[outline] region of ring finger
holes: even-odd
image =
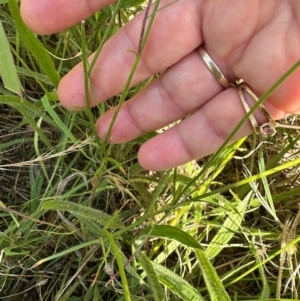
[[[122,143],[133,139],[143,134],[160,128],[185,117],[189,114],[199,109],[203,104],[222,91],[222,87],[214,78],[202,60],[197,50],[196,50],[168,69],[159,77],[137,95],[130,100],[123,104],[112,129],[111,135],[109,139],[110,143]],[[116,108],[114,108],[99,118],[97,125],[99,136],[105,138]]]
[[[112,129],[108,142],[115,143],[122,143],[133,139],[143,134],[160,128],[193,113],[192,115],[176,126],[145,143],[141,148],[139,154],[139,161],[144,168],[153,170],[170,168],[209,154],[215,151],[221,145],[245,114],[245,110],[235,88],[231,88],[224,91],[222,87],[207,68],[197,50],[193,52],[170,68],[141,92],[122,106]],[[113,116],[115,112],[114,108],[101,117],[97,123],[98,133],[101,138],[105,138]],[[253,130],[249,121],[238,132],[235,139],[248,135]],[[256,112],[257,122],[264,123],[266,119],[262,112]],[[270,109],[270,104],[264,104]],[[247,100],[251,103],[251,99]]]

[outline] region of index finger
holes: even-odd
[[[94,13],[104,7],[112,4],[116,0],[71,0],[71,2],[63,0],[21,0],[21,14],[24,21],[30,29],[39,34],[51,34],[67,28],[87,18]]]
[[[161,9],[157,12],[149,35],[138,65],[131,81],[131,86],[135,85],[155,74],[164,70],[174,64],[193,51],[202,41],[199,0],[183,0],[175,2],[172,0],[161,0],[160,5]],[[124,26],[105,43],[90,75],[90,82],[92,86],[90,89],[90,94],[91,106],[104,101],[112,96],[122,92],[131,72],[136,56],[134,52],[138,51],[142,23],[144,16],[144,12],[142,12]],[[82,64],[79,64],[64,77],[59,85],[58,92],[62,105],[70,109],[86,108],[86,95],[84,87],[84,77]]]

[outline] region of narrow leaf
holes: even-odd
[[[24,99],[22,99],[19,97],[7,95],[2,95],[4,96],[0,96],[0,104],[5,104],[14,108],[23,107],[26,111],[30,112],[30,115],[33,115],[38,118],[42,117],[44,121],[55,128],[59,129],[58,125],[48,116],[43,113],[36,105],[29,102]]]
[[[8,0],[11,15],[15,23],[17,30],[27,49],[29,50],[36,60],[45,74],[51,81],[56,87],[59,82],[60,78],[56,70],[53,62],[50,56],[42,44],[32,32],[27,28],[22,19],[20,15],[19,7],[16,0]]]
[[[186,232],[176,227],[168,225],[156,225],[154,226],[145,228],[142,233],[141,235],[148,235],[154,237],[166,238],[168,239],[175,240],[185,245],[186,246],[197,249],[202,249],[201,245],[190,235]]]
[[[141,5],[146,1],[142,0],[122,0],[121,4],[121,8],[126,8],[133,7],[137,8],[136,7]]]
[[[160,282],[166,286],[175,294],[181,298],[185,301],[204,301],[204,299],[196,289],[192,286],[185,280],[168,269],[154,262],[151,262]]]
[[[55,259],[71,253],[76,251],[99,243],[99,239],[95,239],[87,242],[85,242],[79,245],[77,245],[68,249],[64,250],[60,252],[44,258],[38,261],[32,266],[29,268],[31,269],[35,268],[40,265],[44,263],[53,259]]]
[[[214,268],[206,255],[202,250],[196,249],[195,251],[198,259],[200,268],[206,285],[207,290],[208,290],[211,301],[231,301],[231,300],[225,289],[216,272]]]
[[[8,41],[3,27],[2,22],[0,22],[0,46],[1,44],[0,53],[0,74],[5,87],[6,88],[11,91],[21,96],[21,87],[19,79],[17,73],[13,58],[11,53],[10,46]]]
[[[260,301],[299,301],[299,299],[288,299],[284,298],[283,300],[283,298],[277,299],[271,298],[273,299],[260,299]],[[243,299],[243,301],[253,301],[253,299]]]
[[[51,200],[46,202],[42,205],[42,209],[58,210],[67,211],[71,213],[76,216],[82,216],[85,218],[93,220],[97,222],[106,228],[109,229],[124,228],[124,224],[117,217],[109,215],[99,210],[78,204],[70,202],[64,201]]]
[[[205,251],[206,256],[210,259],[215,258],[219,254],[232,238],[239,229],[243,220],[244,216],[249,200],[253,196],[251,191],[246,197],[244,201],[239,204],[236,209],[237,213],[231,213],[226,219],[222,227],[214,237]]]
[[[145,256],[142,252],[138,251],[138,255],[141,264],[144,269],[145,273],[146,272],[150,287],[155,301],[164,301],[165,299],[164,293],[158,279],[151,262],[146,255]]]
[[[52,106],[51,106],[49,102],[48,96],[46,93],[41,99],[43,105],[46,110],[53,120],[65,135],[75,144],[77,143],[77,140],[71,132],[63,122],[54,110]]]
[[[38,134],[43,142],[51,149],[52,147],[51,143],[49,141],[34,119],[31,115],[31,110],[37,112],[39,112],[39,110],[33,105],[26,101],[14,96],[0,96],[0,104],[5,104],[14,108],[19,111],[22,115],[24,119]],[[45,115],[41,112],[40,112],[40,116],[44,116]]]
[[[0,4],[7,4],[8,2],[8,0],[0,0]],[[15,0],[18,2],[20,2],[20,0]]]
[[[115,256],[119,270],[121,281],[123,286],[123,290],[124,296],[125,301],[131,301],[131,297],[127,279],[126,276],[124,268],[124,263],[123,265],[122,259],[119,252],[119,249],[116,244],[112,235],[107,231],[105,231],[105,233],[109,241],[110,245],[111,248]]]

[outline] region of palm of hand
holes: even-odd
[[[253,89],[259,95],[266,91],[272,84],[300,58],[300,8],[299,1],[259,0],[238,1],[220,0],[215,1],[181,0],[170,5],[158,12],[138,68],[132,81],[133,85],[156,73],[167,69],[160,77],[122,107],[111,134],[111,142],[118,143],[130,140],[146,132],[154,130],[184,117],[193,112],[193,115],[168,131],[150,140],[141,147],[138,158],[145,168],[154,169],[165,169],[208,154],[216,150],[240,120],[245,113],[235,89],[231,88],[224,91],[207,69],[199,55],[195,50],[202,42],[213,59],[229,80],[244,79]],[[143,16],[141,14],[125,26],[107,42],[96,64],[92,77],[97,97],[92,102],[102,102],[109,97],[122,91],[135,56],[126,49],[137,49]],[[78,0],[79,8],[75,4],[72,13],[66,1],[56,0],[22,0],[23,17],[29,26],[41,33],[50,33],[74,24],[110,2],[91,0],[83,2]],[[273,118],[282,118],[288,113],[299,113],[300,86],[296,84],[300,74],[298,70],[278,89],[265,104]],[[85,107],[82,66],[78,64],[62,81],[58,90],[62,104],[68,108]],[[97,126],[100,137],[104,138],[114,113],[113,109],[99,119]],[[245,136],[253,130],[248,122],[240,130],[235,138]],[[265,117],[258,111],[257,118],[263,122]],[[160,5],[164,6],[173,0],[162,0]],[[51,22],[45,22],[54,11]]]
[[[236,2],[234,6],[228,1],[214,1],[204,14],[203,23],[203,31],[204,41],[215,55],[220,65],[226,63],[223,67],[224,72],[231,79],[242,78],[261,94],[267,90],[284,73],[297,61],[300,59],[300,21],[299,2],[295,1],[253,1],[250,6],[242,2]],[[271,100],[275,106],[287,113],[294,113],[299,112],[300,106],[297,102],[300,93],[294,90],[297,85],[298,74],[296,74],[272,96]],[[282,117],[275,112],[276,118]]]

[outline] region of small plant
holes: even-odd
[[[76,26],[57,34],[39,38],[25,26],[20,16],[18,4],[15,0],[9,0],[1,4],[0,43],[5,56],[0,58],[2,85],[0,89],[0,271],[0,300],[86,301],[93,300],[219,300],[299,300],[300,270],[298,244],[300,240],[299,229],[300,214],[298,198],[300,191],[298,179],[299,151],[299,136],[297,131],[287,130],[265,141],[255,141],[254,136],[228,145],[228,140],[213,156],[164,172],[149,172],[142,170],[136,159],[136,152],[142,142],[155,132],[123,145],[110,145],[97,138],[94,124],[97,117],[112,106],[121,106],[128,98],[133,96],[152,79],[132,88],[131,81],[155,16],[156,6],[145,22],[140,45],[123,93],[93,108],[89,107],[89,80],[95,61],[105,43],[114,32],[142,9],[143,1],[135,0],[121,1],[102,10]],[[82,59],[85,72],[85,84],[88,108],[81,112],[71,112],[61,108],[56,92],[59,79]],[[261,103],[285,77],[284,77],[261,98]],[[95,51],[95,59],[89,63],[87,57]],[[300,66],[298,62],[285,76]]]

